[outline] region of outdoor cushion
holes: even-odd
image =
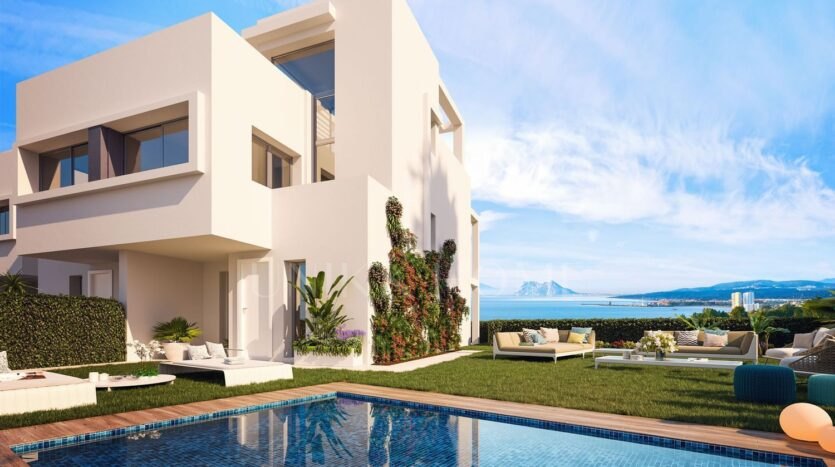
[[[835,406],[835,375],[825,374],[815,374],[808,377],[808,402],[819,405]]]
[[[782,359],[790,357],[797,353],[806,351],[806,348],[786,347],[781,348],[771,348],[766,351],[765,356],[777,359]]]
[[[216,358],[226,358],[227,354],[223,346],[223,344],[210,342],[206,341],[206,347],[208,352],[211,357]]]
[[[710,347],[695,345],[697,346],[679,346],[676,354],[708,354],[731,355],[742,355],[740,348],[731,346],[714,347]]]
[[[515,352],[530,353],[536,353],[547,354],[551,355],[555,354],[555,348],[545,345],[536,345],[528,346],[516,345],[505,347],[500,349],[503,351]]]
[[[188,355],[190,360],[198,360],[211,358],[205,345],[193,346],[195,345],[188,345]]]
[[[538,332],[536,332],[530,335],[530,336],[534,344],[547,344],[547,341],[544,336],[543,336]]]
[[[572,344],[583,344],[586,340],[586,335],[581,333],[574,332],[572,331],[569,335],[567,342],[567,343]]]
[[[725,347],[728,343],[728,334],[717,334],[711,333],[706,331],[704,336],[705,338],[703,345],[705,347]]]
[[[577,333],[581,334],[585,337],[584,338],[582,343],[588,343],[589,341],[589,337],[593,330],[591,327],[572,327],[570,331],[572,333]]]
[[[535,343],[533,339],[533,334],[538,334],[538,331],[533,329],[523,328],[522,333],[524,343],[525,342]]]
[[[497,345],[501,350],[505,350],[511,347],[517,346],[520,342],[520,338],[519,333],[515,332],[500,332],[495,334],[495,338]]]
[[[676,331],[675,336],[677,345],[682,346],[693,346],[698,345],[699,330],[690,330],[688,331]]]
[[[584,349],[589,350],[593,348],[591,344],[573,343],[561,343],[563,342],[552,345],[558,355],[560,353],[584,350]]]
[[[560,334],[558,329],[554,328],[545,328],[540,328],[540,332],[545,338],[547,342],[551,343],[555,343],[560,341]]]
[[[11,371],[8,365],[7,356],[7,352],[5,351],[0,351],[0,373],[8,373]]]
[[[791,364],[803,358],[803,356],[789,356],[791,357],[786,357],[780,360],[779,365],[785,367],[790,367]]]
[[[817,330],[814,336],[813,343],[813,347],[816,347],[822,343],[826,338],[831,336],[835,336],[835,329],[821,328]]]
[[[814,338],[817,331],[813,331],[809,333],[802,333],[795,334],[792,346],[793,348],[797,348],[808,349],[814,346]]]
[[[763,365],[743,365],[736,368],[734,372],[734,390],[736,399],[742,401],[785,405],[796,401],[796,384],[794,371],[783,366]]]

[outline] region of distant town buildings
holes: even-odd
[[[742,297],[742,293],[738,292],[733,292],[731,295],[732,308],[735,308],[739,306],[743,306]]]
[[[733,292],[731,295],[732,309],[740,306],[744,308],[746,312],[756,311],[760,308],[759,304],[755,303],[755,299],[754,292],[747,292],[743,293],[737,292]]]

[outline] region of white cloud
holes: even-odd
[[[785,161],[765,151],[763,141],[753,140],[734,141],[721,128],[669,129],[642,128],[628,123],[598,120],[589,122],[563,121],[535,126],[525,126],[514,132],[488,131],[470,132],[470,152],[479,156],[469,158],[475,198],[519,207],[526,206],[540,207],[589,221],[614,223],[649,222],[667,226],[686,236],[728,242],[769,239],[790,239],[826,236],[835,234],[835,191],[825,185],[819,173],[810,170],[802,160]]]
[[[495,224],[499,222],[512,216],[511,213],[489,210],[485,210],[479,213],[479,231],[484,232],[491,229]]]

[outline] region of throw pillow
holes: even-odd
[[[689,330],[687,331],[678,331],[675,333],[675,337],[677,345],[682,346],[698,346],[698,340],[699,330]]]
[[[587,343],[587,335],[584,334],[571,331],[568,338],[567,342],[569,343],[580,344]]]
[[[11,371],[8,365],[7,355],[7,351],[0,351],[0,373],[8,373]]]
[[[835,329],[819,328],[814,336],[813,343],[813,347],[816,347],[825,341],[829,336],[835,336]]]
[[[703,345],[705,347],[723,347],[727,346],[728,340],[728,336],[727,332],[721,334],[713,333],[709,333],[706,329],[705,334],[705,339]]]
[[[188,345],[188,355],[190,360],[198,360],[211,358],[205,345],[193,346],[195,345]]]
[[[572,327],[570,332],[573,333],[578,333],[583,335],[584,339],[582,343],[589,343],[589,337],[592,331],[592,327]]]
[[[814,340],[816,332],[817,331],[813,331],[809,333],[798,333],[794,335],[792,347],[794,348],[811,349],[814,345]]]
[[[531,335],[533,343],[538,345],[541,344],[545,344],[548,342],[547,341],[544,336],[543,336],[539,333],[535,333]]]
[[[522,333],[523,341],[529,343],[534,343],[533,337],[536,333],[537,336],[540,333],[536,330],[532,329],[523,328]]]
[[[546,328],[542,327],[544,328],[540,328],[540,332],[548,343],[555,343],[559,342],[559,333],[558,329],[554,328]]]
[[[209,354],[212,358],[226,358],[227,354],[223,346],[223,344],[219,343],[213,343],[206,341],[206,347]]]

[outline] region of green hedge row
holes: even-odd
[[[28,294],[20,296],[0,296],[0,351],[7,351],[10,369],[23,369],[122,361],[126,360],[126,315],[122,306],[117,300],[86,297],[57,296],[41,294]]]
[[[675,318],[643,318],[639,319],[625,318],[623,319],[540,319],[518,320],[501,320],[481,321],[480,326],[480,338],[482,343],[492,344],[492,337],[495,332],[512,331],[519,331],[523,328],[537,329],[541,327],[568,329],[574,326],[581,327],[590,327],[595,330],[596,340],[610,342],[621,340],[637,341],[642,337],[645,330],[682,330],[686,329],[683,322]],[[773,326],[789,329],[791,333],[774,333],[770,339],[770,345],[781,346],[791,342],[794,333],[805,333],[817,329],[823,324],[821,320],[809,318],[775,318]],[[726,318],[718,318],[715,320],[717,328],[731,330],[751,330],[748,320],[737,320]]]

